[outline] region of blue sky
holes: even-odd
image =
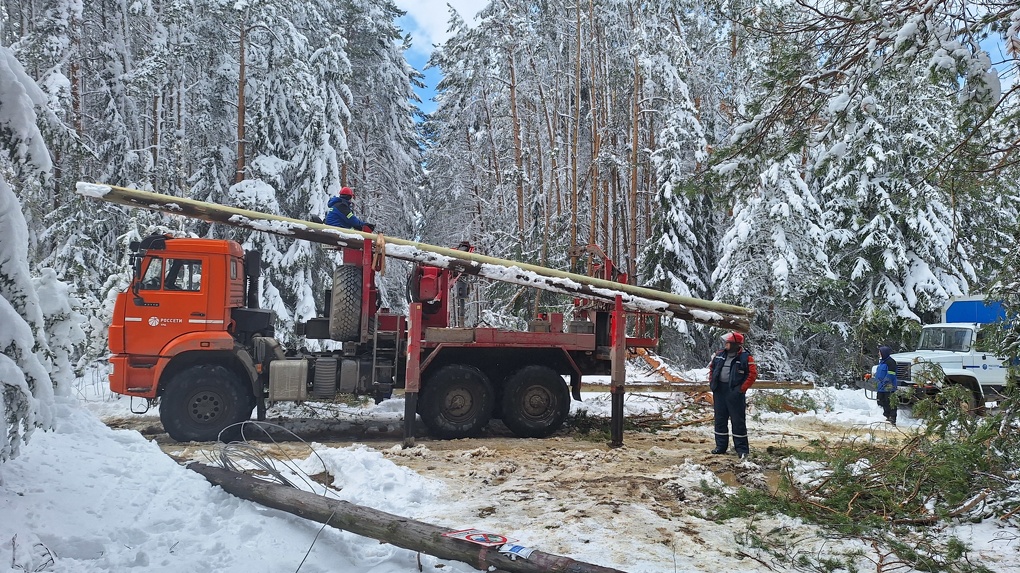
[[[474,15],[487,4],[481,0],[395,0],[396,6],[408,14],[397,22],[404,31],[412,35],[412,48],[406,54],[409,63],[417,69],[425,71],[427,88],[418,92],[422,100],[421,109],[427,113],[434,111],[435,105],[430,100],[434,92],[434,88],[440,78],[438,71],[433,69],[423,70],[435,43],[439,44],[449,38],[447,30],[449,15],[448,5],[453,7],[468,24],[474,20]]]

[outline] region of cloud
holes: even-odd
[[[477,0],[394,0],[397,7],[406,12],[406,16],[400,23],[406,32],[410,33],[413,39],[412,51],[418,52],[424,56],[431,54],[434,44],[440,44],[449,38],[448,26],[449,22],[449,5],[453,7],[467,23],[472,23],[476,14],[485,6]]]

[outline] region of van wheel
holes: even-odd
[[[240,437],[240,425],[228,427],[250,418],[254,403],[249,391],[243,386],[237,376],[225,367],[214,365],[196,365],[177,373],[166,385],[160,403],[160,419],[169,436],[176,441],[213,441],[219,439],[230,441]]]
[[[512,375],[506,381],[501,401],[502,419],[505,425],[518,436],[539,438],[548,436],[560,428],[568,415],[570,398],[568,389],[562,377],[553,368],[537,365],[531,365],[523,368]]]
[[[477,368],[461,364],[453,364],[442,367],[430,376],[422,388],[418,406],[418,410],[423,422],[432,436],[443,439],[451,439],[467,437],[475,434],[487,424],[491,417],[495,402],[494,393],[487,377]]]
[[[334,271],[330,314],[329,315],[329,333],[332,340],[345,342],[356,341],[360,338],[360,330],[362,295],[362,268],[354,265],[339,265]]]

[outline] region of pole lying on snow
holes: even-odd
[[[626,573],[622,571],[535,550],[526,558],[512,558],[499,552],[497,547],[487,547],[442,535],[450,530],[433,525],[358,505],[254,478],[250,476],[193,461],[186,466],[233,495],[359,535],[373,538],[396,546],[446,559],[460,561],[484,571],[501,571],[509,573],[544,573],[553,571],[565,573]]]
[[[625,310],[654,313],[727,329],[748,332],[753,311],[747,308],[694,298],[518,262],[375,234],[348,229],[341,229],[323,224],[156,193],[107,185],[78,182],[77,189],[79,194],[118,204],[158,211],[330,245],[361,249],[368,238],[378,248],[384,249],[385,255],[393,258],[452,270],[485,278],[567,294],[577,295],[613,303],[620,294]]]

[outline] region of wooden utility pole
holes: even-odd
[[[660,314],[727,329],[748,332],[753,311],[742,307],[704,300],[549,268],[391,237],[385,237],[382,253],[391,258],[452,270],[461,273],[554,292],[610,302],[620,293],[625,310]],[[328,225],[174,196],[120,187],[79,182],[77,186],[78,193],[103,201],[152,210],[303,240],[355,249],[371,249],[383,236],[351,229],[339,229]]]
[[[453,530],[358,505],[258,479],[247,475],[193,461],[185,467],[202,475],[211,483],[238,497],[359,535],[379,540],[406,549],[424,553],[444,559],[459,561],[484,571],[511,573],[625,573],[620,570],[596,565],[561,556],[534,550],[525,558],[515,558],[499,552],[499,547],[488,547],[442,535]]]

